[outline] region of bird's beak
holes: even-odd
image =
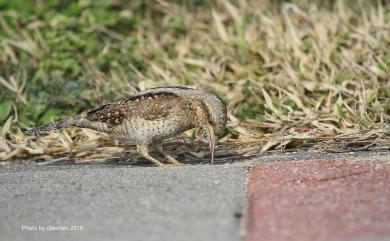
[[[209,145],[210,150],[211,154],[211,160],[210,164],[213,165],[214,160],[215,144],[215,136],[213,127],[209,124],[208,123],[205,127],[205,131],[207,132]]]

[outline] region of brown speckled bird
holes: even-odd
[[[147,159],[158,165],[163,165],[161,162],[149,155],[148,151],[148,147],[151,143],[171,164],[181,164],[178,161],[163,151],[161,144],[163,140],[174,136],[180,133],[193,128],[200,128],[207,133],[211,155],[211,165],[214,160],[215,140],[215,136],[222,132],[226,125],[227,113],[226,107],[223,103],[216,95],[202,90],[179,86],[169,86],[149,89],[132,96],[121,99],[115,102],[104,105],[87,113],[86,116],[77,116],[69,119],[52,122],[45,125],[29,129],[27,133],[32,134],[71,127],[87,128],[106,133],[114,139],[127,144],[136,144],[138,151]]]

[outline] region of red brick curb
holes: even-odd
[[[246,241],[277,240],[327,240],[376,237],[390,237],[390,162],[378,161],[362,161],[358,162],[335,160],[323,160],[319,161],[306,161],[262,163],[253,168],[249,174],[248,193],[248,211],[246,237]]]

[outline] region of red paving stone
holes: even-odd
[[[253,168],[249,174],[248,193],[247,241],[276,240],[300,241],[309,240],[332,240],[375,237],[381,238],[390,237],[390,162],[378,161],[358,162],[335,160],[322,160],[318,161],[307,161],[262,163]]]

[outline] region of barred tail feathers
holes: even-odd
[[[77,127],[81,127],[81,128],[85,127],[89,127],[88,125],[89,121],[87,119],[78,116],[73,118],[56,121],[40,126],[31,128],[26,131],[27,134],[37,134],[54,130],[63,129],[61,128]]]

